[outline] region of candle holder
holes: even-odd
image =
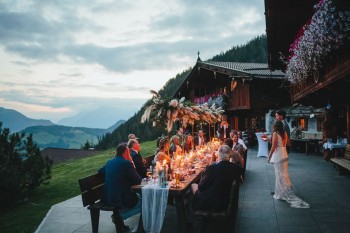
[[[175,187],[178,188],[180,187],[180,182],[179,184],[180,180],[180,176],[179,171],[176,171],[175,174]]]

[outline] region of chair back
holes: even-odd
[[[80,179],[79,180],[79,184],[82,197],[83,206],[92,205],[96,203],[96,201],[100,200],[103,194],[104,190],[104,180],[105,178],[103,174],[98,174],[99,173]]]
[[[152,163],[154,159],[155,155],[152,155],[144,158],[146,161],[145,165],[148,170],[152,164]]]
[[[236,180],[235,179],[232,183],[230,192],[228,208],[227,207],[226,217],[228,217],[233,216],[238,207],[239,189],[239,182]]]

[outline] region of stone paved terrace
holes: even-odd
[[[290,208],[286,202],[273,199],[271,193],[274,189],[274,166],[266,163],[266,157],[256,158],[257,150],[249,149],[246,177],[245,181],[240,187],[239,208],[237,214],[235,232],[242,233],[297,233],[321,233],[350,233],[350,175],[339,176],[331,163],[325,161],[321,155],[312,154],[306,157],[304,153],[292,152],[289,157],[289,171],[296,194],[312,205],[310,209],[298,209]],[[78,196],[53,206],[38,228],[36,233],[47,233],[60,232],[64,233],[77,232],[91,232],[91,225],[89,211],[82,207],[81,197]],[[162,233],[174,233],[178,231],[175,208],[169,205],[166,213]],[[116,232],[110,217],[111,212],[101,212],[99,232],[108,233]],[[127,224],[132,224],[133,220],[129,220]]]

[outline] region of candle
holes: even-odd
[[[177,170],[175,173],[175,181],[176,183],[175,182],[176,187],[179,187],[179,173]]]

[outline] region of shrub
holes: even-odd
[[[24,200],[30,192],[42,183],[48,181],[50,178],[52,161],[47,158],[42,158],[39,147],[33,142],[32,135],[26,137],[24,133],[16,133],[10,134],[10,130],[8,128],[2,129],[2,124],[0,121],[0,206],[8,206],[14,203],[14,202]]]

